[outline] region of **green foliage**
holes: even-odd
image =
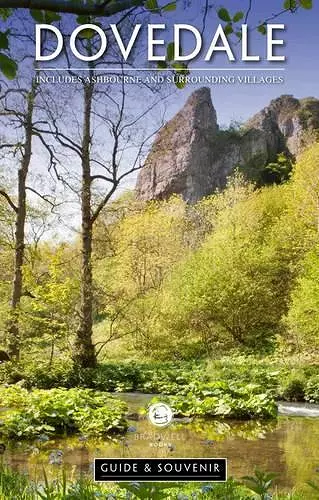
[[[38,23],[50,24],[61,20],[61,16],[58,14],[54,12],[42,10],[30,10],[30,13],[33,19]]]
[[[303,372],[293,371],[288,375],[288,377],[284,379],[283,384],[280,390],[280,397],[285,400],[294,402],[295,401],[304,401],[305,397],[305,386],[306,380]]]
[[[8,36],[8,31],[4,32],[0,32],[0,49],[8,49],[8,43],[9,45]]]
[[[162,12],[166,12],[175,11],[177,6],[177,2],[176,1],[172,1],[163,6],[161,9]]]
[[[145,5],[146,8],[152,12],[158,12],[159,10],[159,8],[157,0],[146,0]]]
[[[206,240],[201,248],[178,266],[164,289],[162,316],[163,320],[163,327],[174,335],[185,332],[189,335],[196,331],[206,333],[212,344],[216,339],[231,338],[240,344],[260,348],[269,346],[275,333],[279,330],[280,319],[287,306],[290,270],[286,259],[281,259],[281,249],[272,238],[273,226],[285,209],[285,198],[282,192],[275,188],[262,191],[252,196],[248,186],[246,193],[247,198],[231,205],[221,212],[216,221],[214,231]]]
[[[222,382],[200,383],[196,381],[178,391],[177,395],[169,397],[168,401],[178,416],[198,416],[226,418],[248,419],[253,418],[275,418],[277,414],[277,408],[271,391],[263,392],[262,388],[256,384],[251,383],[244,386],[235,382]]]
[[[318,246],[307,254],[303,263],[302,270],[292,294],[292,300],[290,309],[287,316],[287,321],[288,327],[295,342],[296,346],[300,349],[312,347],[315,351],[319,345],[319,257]]]
[[[11,58],[5,54],[1,53],[0,54],[0,70],[4,75],[4,76],[10,80],[12,80],[16,77],[17,69],[17,63]]]
[[[269,481],[273,483],[273,474],[264,472],[256,471],[254,476],[247,478],[248,487],[231,478],[225,483],[203,483],[145,483],[123,483],[113,486],[106,484],[99,484],[84,476],[76,480],[69,480],[64,470],[51,481],[44,472],[44,481],[33,481],[27,476],[1,465],[0,470],[0,500],[92,500],[96,498],[103,498],[111,500],[138,499],[148,499],[165,498],[169,500],[186,500],[191,498],[199,500],[209,499],[214,500],[240,500],[273,498],[273,500],[300,500],[307,497],[294,492],[270,495],[267,485]],[[315,493],[318,489],[317,485],[314,481],[309,483]],[[261,493],[256,492],[257,488]]]
[[[232,20],[230,15],[227,9],[225,8],[220,8],[217,13],[219,18],[224,21],[227,22],[231,22]]]
[[[35,388],[44,389],[49,389],[61,387],[70,388],[75,386],[110,392],[126,392],[139,391],[147,393],[162,393],[173,394],[193,380],[208,380],[204,364],[198,364],[183,362],[175,363],[171,362],[161,363],[140,363],[128,362],[104,363],[93,369],[80,369],[73,366],[71,362],[67,361],[48,366],[37,363],[29,363],[25,366],[9,363],[0,366],[0,381],[13,384],[21,380],[27,389]]]
[[[216,390],[216,385],[230,394],[232,388],[237,392],[237,386],[243,388],[248,387],[250,392],[264,394],[268,394],[273,398],[283,398],[289,401],[317,401],[319,369],[317,365],[301,365],[294,369],[271,358],[267,361],[246,355],[234,355],[207,362],[113,362],[101,364],[94,369],[80,369],[74,366],[68,361],[56,363],[49,367],[38,362],[21,365],[14,363],[6,363],[0,366],[0,379],[2,383],[14,384],[19,381],[26,388],[50,389],[61,387],[69,388],[78,387],[93,389],[98,391],[119,392],[131,392],[138,391],[146,393],[174,395],[184,394],[185,399],[187,394],[197,390],[200,395],[205,390],[211,391],[211,385]],[[13,392],[13,400],[17,396]],[[292,366],[296,365],[292,360]],[[236,383],[233,388],[234,379]]]
[[[295,9],[297,6],[297,0],[285,0],[284,3],[284,8],[287,9]]]
[[[119,209],[119,218],[122,208],[117,206],[111,207],[110,214],[106,213],[105,221],[101,223],[96,232],[95,237],[99,242],[106,241],[104,248],[100,242],[98,248],[98,255],[103,255],[95,269],[95,282],[101,296],[100,307],[106,319],[106,329],[105,336],[112,340],[126,336],[131,332],[128,342],[134,342],[134,347],[149,352],[150,346],[150,332],[154,330],[154,322],[157,316],[157,307],[158,297],[164,280],[174,265],[178,262],[185,251],[184,235],[186,231],[184,215],[186,210],[185,203],[176,196],[166,202],[153,202],[143,206],[137,203],[129,203],[125,217],[120,218],[117,224],[113,224],[109,219]],[[113,236],[110,242],[110,232]]]
[[[281,184],[289,179],[291,173],[293,168],[293,164],[292,159],[287,157],[286,153],[282,153],[276,156],[278,161],[267,164],[264,169],[261,173],[261,182],[264,184]]]
[[[255,469],[255,473],[254,476],[247,476],[243,477],[246,486],[251,490],[255,492],[261,500],[271,500],[272,496],[270,492],[273,485],[274,479],[279,475],[275,473],[269,473],[258,470],[260,469]]]
[[[47,245],[41,245],[33,257],[33,265],[24,265],[24,286],[28,293],[23,297],[21,306],[23,317],[23,325],[20,329],[23,333],[25,346],[29,349],[35,346],[48,350],[52,363],[55,350],[69,348],[69,340],[76,327],[75,311],[78,303],[80,286],[77,273],[74,269],[75,258],[74,250],[65,245],[51,248]]]
[[[0,8],[0,18],[5,21],[6,20],[9,18],[12,13],[12,9],[8,8]]]
[[[311,0],[299,0],[300,4],[301,7],[308,10],[312,9],[313,5],[313,1]]]
[[[124,416],[127,409],[125,403],[112,398],[107,394],[85,389],[57,389],[28,391],[18,386],[0,389],[0,406],[7,409],[2,414],[2,421],[0,432],[3,436],[14,439],[31,439],[43,433],[50,435],[57,434],[78,432],[90,435],[103,435],[116,432],[124,432],[127,426]]]
[[[310,377],[306,384],[305,391],[305,400],[310,403],[312,403],[319,404],[319,375],[315,375],[315,376]]]

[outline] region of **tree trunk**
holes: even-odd
[[[23,290],[23,269],[25,249],[25,233],[26,211],[26,182],[32,155],[33,115],[35,94],[36,88],[34,84],[28,95],[27,109],[24,126],[25,132],[25,141],[23,147],[23,153],[18,174],[18,192],[17,209],[15,225],[15,248],[14,271],[11,302],[11,316],[8,323],[8,348],[10,359],[19,359],[21,342],[19,325],[20,307],[21,298]]]
[[[93,299],[92,258],[92,233],[93,227],[91,211],[91,177],[90,154],[91,132],[91,114],[93,90],[93,83],[85,84],[84,91],[84,115],[83,126],[82,149],[82,187],[81,198],[82,220],[82,254],[81,277],[81,307],[80,324],[76,334],[74,360],[76,364],[84,368],[96,366],[96,358],[94,346],[92,340],[92,332],[93,320],[92,315]]]

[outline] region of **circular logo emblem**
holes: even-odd
[[[167,404],[163,403],[155,403],[149,407],[148,413],[148,417],[151,423],[156,426],[160,427],[164,427],[169,425],[172,422],[173,418],[173,412],[172,410]]]

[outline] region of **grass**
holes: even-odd
[[[317,498],[316,489],[308,486],[301,490],[288,493],[273,492],[270,497],[270,489],[274,490],[271,474],[255,471],[255,475],[247,479],[250,487],[244,482],[238,482],[230,479],[225,483],[208,484],[190,483],[173,484],[165,483],[122,483],[118,485],[107,483],[103,484],[95,483],[87,477],[81,477],[75,481],[68,481],[65,471],[61,472],[60,476],[50,481],[45,473],[42,481],[32,481],[27,475],[16,472],[1,463],[0,468],[0,500],[94,500],[101,498],[110,500],[147,499],[153,499],[198,500],[202,499],[223,500],[264,500],[272,498],[274,500],[309,500]]]

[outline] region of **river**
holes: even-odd
[[[31,444],[19,443],[8,443],[4,458],[6,463],[15,469],[28,472],[34,477],[41,478],[44,465],[48,474],[53,477],[62,464],[69,470],[69,476],[74,477],[80,472],[91,473],[93,457],[228,457],[228,475],[239,479],[244,475],[251,474],[256,466],[265,471],[277,472],[279,475],[277,483],[280,488],[287,489],[304,484],[309,480],[319,478],[319,406],[288,403],[279,403],[279,418],[271,421],[196,420],[190,422],[178,421],[163,429],[159,429],[151,425],[147,419],[130,421],[129,432],[122,439],[87,440],[83,435],[47,441],[37,441]],[[142,394],[123,394],[116,396],[128,402],[131,414],[147,404],[153,396]],[[58,460],[54,460],[56,450],[60,450]]]

